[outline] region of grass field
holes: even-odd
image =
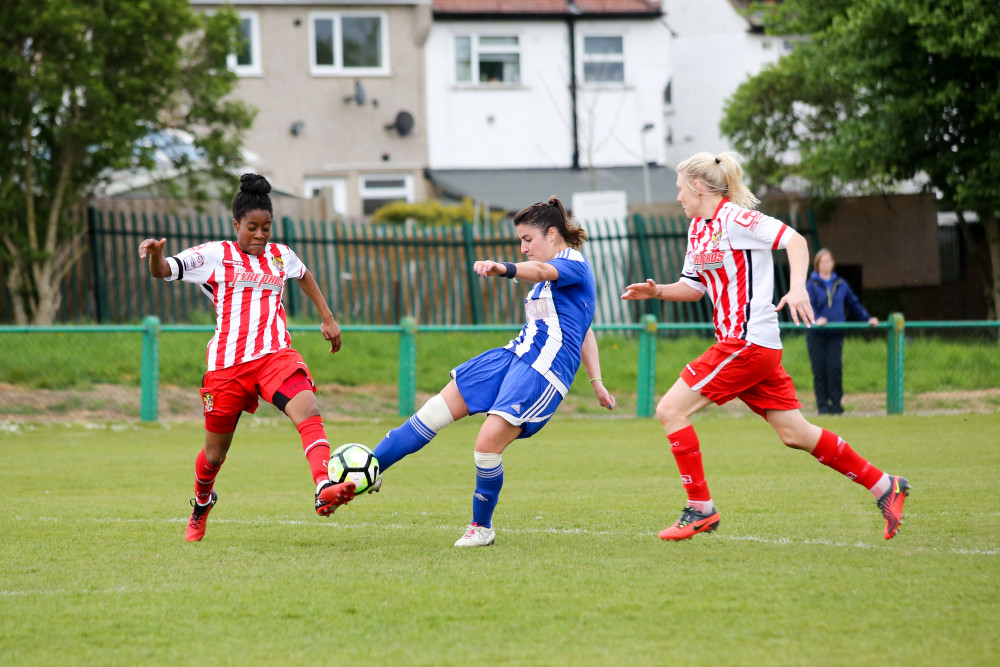
[[[388,471],[381,494],[360,497],[326,520],[314,515],[311,484],[295,431],[287,422],[246,416],[216,487],[220,497],[202,543],[183,542],[194,460],[202,438],[201,424],[4,425],[0,439],[0,660],[3,665],[314,665],[318,664],[703,665],[994,665],[1000,661],[1000,504],[1000,414],[825,419],[816,422],[836,430],[879,467],[906,475],[914,485],[901,535],[887,543],[881,538],[882,522],[869,493],[801,453],[783,448],[755,416],[732,418],[711,410],[697,419],[710,485],[723,517],[719,531],[682,543],[662,543],[655,533],[675,520],[684,501],[674,465],[655,420],[558,416],[540,435],[505,452],[505,485],[495,518],[498,540],[493,549],[453,549],[470,515],[473,476],[471,448],[480,420],[474,417],[448,428],[424,450]],[[396,420],[331,423],[331,440],[375,443]]]

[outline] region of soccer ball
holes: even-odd
[[[380,466],[372,451],[362,444],[354,443],[348,443],[341,446],[331,453],[328,464],[328,476],[334,483],[340,483],[350,480],[356,485],[355,493],[359,494],[367,490],[380,478]]]

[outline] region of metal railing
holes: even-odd
[[[898,312],[874,328],[864,323],[827,324],[826,329],[839,329],[868,338],[879,347],[861,368],[855,363],[855,372],[868,369],[884,357],[884,414],[902,414],[909,382],[911,397],[949,389],[960,397],[970,387],[990,394],[988,400],[1000,402],[1000,397],[993,396],[1000,376],[991,369],[998,368],[1000,321],[908,322]],[[116,364],[106,363],[100,382],[110,383],[134,381],[137,372],[141,396],[139,416],[142,421],[155,421],[159,418],[160,366],[160,338],[182,333],[215,331],[213,325],[169,325],[150,315],[139,325],[118,325],[27,327],[0,326],[0,339],[4,352],[0,353],[0,384],[11,386],[29,382],[32,373],[43,372],[48,364],[66,365],[81,355],[97,355],[99,351],[74,342],[69,335],[114,334],[114,343],[101,338],[101,345],[116,349],[100,351]],[[644,315],[636,324],[593,325],[598,334],[619,334],[636,340],[635,371],[636,417],[652,417],[656,402],[657,347],[693,334],[709,339],[713,332],[710,324],[658,322],[652,315]],[[402,417],[411,414],[416,407],[417,367],[417,337],[423,334],[444,333],[471,334],[508,331],[515,334],[519,327],[507,324],[460,325],[418,325],[414,318],[405,317],[397,324],[375,325],[341,325],[345,333],[398,335],[397,410]],[[800,343],[804,328],[789,324],[780,324],[787,345]],[[26,341],[45,335],[40,352],[30,352]],[[290,331],[317,331],[316,325],[288,325]],[[986,374],[971,385],[967,376],[977,369]],[[923,355],[907,363],[907,349]],[[3,416],[5,395],[0,390],[0,420]],[[907,365],[913,377],[920,368],[923,378],[907,377]],[[803,363],[786,355],[786,363]],[[141,345],[133,345],[134,337],[141,336]],[[849,357],[844,366],[850,368],[853,362]],[[72,349],[59,352],[60,344]]]

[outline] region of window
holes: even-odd
[[[367,216],[372,215],[378,208],[393,202],[402,200],[408,202],[414,202],[413,182],[412,176],[407,174],[378,174],[380,175],[361,176],[360,181],[360,195],[362,200],[363,214]]]
[[[331,178],[320,177],[316,178],[305,178],[305,197],[323,197],[326,201],[326,219],[332,219],[337,214],[344,217],[347,213],[347,199],[346,180],[342,178]]]
[[[388,23],[385,13],[337,12],[317,12],[310,14],[310,49],[311,55],[310,70],[313,75],[389,75],[388,58]]]
[[[258,76],[262,74],[261,61],[259,15],[255,12],[239,12],[241,39],[241,43],[237,52],[230,55],[227,61],[227,66],[238,75],[245,76]]]
[[[519,36],[472,36],[456,36],[455,45],[456,79],[457,83],[476,84],[520,84]]]
[[[584,36],[582,61],[583,69],[583,82],[588,83],[624,83],[624,61],[623,36]]]

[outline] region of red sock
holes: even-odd
[[[204,504],[208,503],[211,497],[211,493],[214,486],[214,482],[221,468],[223,462],[216,465],[211,465],[205,456],[204,449],[197,454],[195,469],[196,473],[195,486],[195,492],[196,502]]]
[[[682,484],[688,495],[689,500],[706,501],[712,499],[704,476],[702,460],[698,438],[692,425],[688,426],[667,436],[680,473]]]
[[[310,467],[314,482],[317,485],[328,476],[327,465],[330,453],[329,443],[326,436],[321,416],[313,416],[302,421],[297,426],[302,442],[304,452]]]
[[[823,429],[821,436],[812,454],[818,461],[842,474],[868,489],[874,486],[881,478],[883,473],[851,448],[849,444],[830,431]]]

